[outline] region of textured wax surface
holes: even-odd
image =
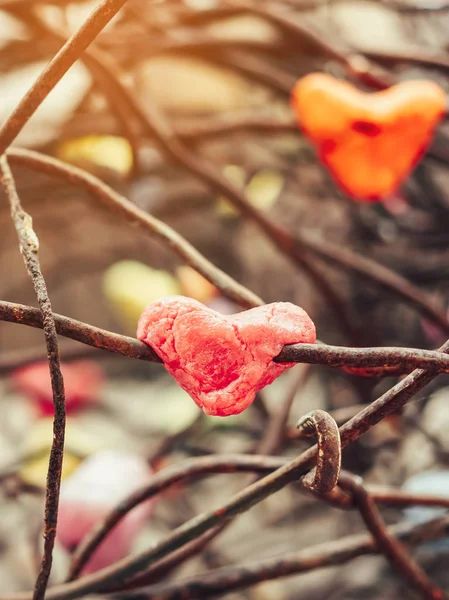
[[[152,347],[163,361],[165,366],[183,389],[187,391],[196,403],[206,414],[217,416],[226,416],[240,413],[252,403],[258,390],[269,384],[285,370],[292,367],[295,363],[275,363],[271,360],[278,355],[284,345],[299,343],[314,343],[316,336],[314,324],[304,310],[290,303],[281,302],[258,307],[233,315],[222,315],[192,299],[178,296],[161,299],[149,305],[139,319],[137,337]]]
[[[151,472],[144,458],[124,451],[105,450],[86,459],[76,471],[62,484],[59,508],[57,534],[58,542],[68,550],[75,548],[97,522],[103,518],[120,502],[150,480]],[[126,515],[99,546],[83,570],[83,573],[90,573],[103,568],[124,557],[128,554],[134,540],[141,530],[151,511],[152,506],[151,501],[141,504]]]
[[[378,200],[394,193],[414,167],[430,143],[436,126],[443,116],[446,108],[446,95],[438,85],[430,81],[404,81],[384,91],[372,93],[361,92],[350,84],[324,74],[315,73],[306,76],[298,81],[292,93],[292,104],[301,128],[317,149],[321,161],[326,165],[345,192],[358,199],[368,201]]]

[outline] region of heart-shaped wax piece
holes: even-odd
[[[414,167],[430,143],[436,126],[444,114],[446,107],[446,95],[438,85],[430,81],[407,81],[399,83],[386,90],[373,93],[364,93],[347,83],[324,74],[312,73],[297,81],[292,93],[292,104],[301,128],[317,149],[320,159],[329,169],[336,180],[346,193],[362,202],[379,200],[395,192]]]
[[[103,373],[99,366],[90,361],[77,361],[70,363],[62,363],[61,368],[63,374],[66,400],[66,409],[68,414],[74,413],[83,408],[87,408],[99,400],[100,391],[104,381]],[[41,361],[15,370],[12,374],[11,379],[15,388],[34,404],[42,416],[53,415],[54,411],[53,398],[48,361]]]
[[[57,538],[59,543],[68,550],[72,550],[87,534],[121,502],[141,487],[149,483],[152,473],[143,457],[125,451],[104,450],[87,458],[62,485],[59,505]],[[130,551],[135,540],[142,530],[155,505],[151,500],[140,504],[120,521],[98,547],[82,571],[85,575],[102,569],[125,557]]]
[[[217,416],[226,416],[240,413],[252,403],[258,390],[271,383],[286,369],[291,368],[295,363],[272,363],[285,344],[314,343],[316,336],[314,324],[304,310],[290,303],[281,302],[258,307],[233,315],[220,314],[192,299],[180,296],[173,296],[156,301],[148,306],[139,319],[137,337],[153,348],[163,361],[168,371],[206,414]]]

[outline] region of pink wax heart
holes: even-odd
[[[98,401],[100,391],[104,381],[103,373],[99,366],[88,360],[69,363],[61,363],[61,369],[63,374],[66,399],[66,409],[68,414],[74,413],[93,404]],[[41,361],[15,370],[10,377],[15,388],[27,398],[37,409],[41,416],[54,415],[53,398],[48,361]]]
[[[217,416],[227,416],[240,413],[253,402],[256,392],[274,381],[284,371],[297,363],[272,363],[285,344],[315,343],[316,335],[314,324],[303,309],[290,303],[282,302],[261,306],[233,315],[222,315],[192,299],[180,296],[174,296],[161,299],[148,305],[139,319],[137,337],[152,347],[162,360],[168,371],[206,414]]]
[[[57,535],[58,542],[69,551],[76,547],[90,530],[118,504],[150,480],[151,471],[143,457],[124,451],[104,450],[86,459],[69,478],[62,483],[59,507]],[[154,506],[151,500],[139,505],[126,515],[98,547],[85,567],[82,573],[91,573],[107,566],[126,556],[129,552],[135,539],[142,529]]]

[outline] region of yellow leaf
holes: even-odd
[[[284,185],[284,177],[277,171],[266,169],[260,171],[254,176],[245,188],[245,171],[240,167],[233,165],[227,165],[223,170],[224,174],[230,182],[245,191],[246,196],[249,202],[257,208],[261,210],[268,210],[275,204],[278,199]],[[218,213],[227,216],[234,216],[240,213],[225,197],[218,198],[218,205],[217,209]]]
[[[30,431],[28,431],[22,448],[22,455],[25,457],[34,457],[44,451],[48,450],[51,446],[53,438],[53,417],[45,417],[35,421]],[[81,424],[77,423],[76,418],[71,418],[67,423],[66,427],[65,442],[65,448],[75,455],[83,457],[95,452],[100,448],[99,442],[95,440],[84,432]]]
[[[272,170],[261,170],[251,180],[246,189],[246,194],[250,203],[261,210],[268,210],[275,204],[278,199],[284,185],[284,178],[279,172]]]
[[[181,294],[181,288],[177,280],[167,271],[152,269],[141,262],[124,260],[117,262],[107,269],[103,277],[103,292],[111,307],[126,327],[135,334],[137,322],[146,305],[162,297]]]
[[[26,436],[21,452],[23,457],[22,464],[19,474],[24,481],[34,485],[45,487],[50,451],[53,438],[53,419],[50,417],[37,420]],[[100,445],[90,436],[86,435],[78,424],[73,419],[67,423],[66,431],[64,459],[62,477],[68,477],[85,457],[98,451]]]
[[[57,152],[58,158],[67,162],[76,164],[82,162],[105,167],[125,176],[131,171],[133,164],[133,159],[131,147],[128,141],[123,137],[108,135],[89,135],[61,142],[58,147]]]
[[[45,488],[49,461],[49,452],[28,461],[19,472],[21,479],[26,483],[43,488]],[[82,463],[81,459],[65,451],[62,473],[62,479],[66,478]]]

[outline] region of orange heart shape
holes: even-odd
[[[349,84],[322,73],[314,73],[301,78],[296,84],[292,93],[292,104],[301,128],[317,149],[320,158],[346,193],[361,201],[379,200],[393,193],[409,174],[431,142],[434,130],[444,114],[446,107],[446,96],[442,89],[434,82],[421,80],[401,82],[386,90],[366,94]]]

